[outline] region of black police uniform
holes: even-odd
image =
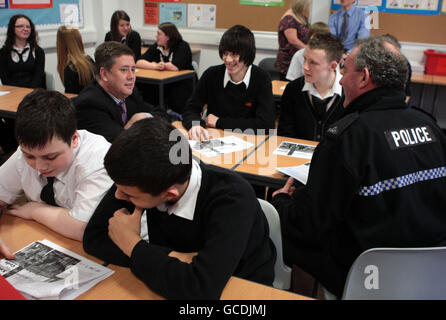
[[[313,156],[307,185],[297,189],[291,197],[283,193],[273,198],[272,202],[280,214],[283,235],[285,263],[298,265],[317,279],[330,291],[336,295],[341,296],[348,271],[355,259],[361,252],[374,247],[415,247],[443,245],[446,239],[446,138],[433,119],[422,111],[409,107],[404,103],[405,93],[399,90],[386,88],[377,88],[358,97],[346,109],[346,115],[327,130],[324,140],[318,145]]]

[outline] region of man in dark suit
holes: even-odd
[[[96,70],[96,79],[83,89],[77,97],[72,99],[76,107],[78,127],[103,136],[111,142],[124,130],[129,128],[132,124],[139,120],[158,115],[168,118],[166,113],[160,109],[157,110],[152,106],[144,102],[141,97],[135,86],[136,74],[136,69],[135,62],[132,50],[126,46],[117,42],[109,41],[98,46],[95,52]]]

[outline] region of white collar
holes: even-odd
[[[237,85],[243,82],[245,83],[247,89],[248,87],[250,82],[252,65],[250,65],[247,70],[245,76],[243,80],[237,83],[235,82],[231,79],[227,70],[227,68],[225,68],[225,73],[223,83],[223,87],[226,87],[227,83],[230,81],[235,84]]]
[[[177,202],[172,205],[168,206],[164,203],[156,207],[160,211],[167,211],[168,214],[172,214],[192,221],[194,217],[195,208],[198,195],[201,186],[202,172],[198,162],[192,159],[192,169],[191,176],[189,180],[189,184],[185,192],[181,198]]]
[[[312,95],[322,100],[333,96],[336,94],[340,96],[342,96],[342,87],[339,82],[341,80],[342,76],[340,72],[339,66],[338,66],[335,71],[336,73],[335,80],[332,87],[328,92],[324,98],[321,97],[318,91],[312,83],[309,83],[305,81],[305,83],[302,89],[302,92],[307,91]]]

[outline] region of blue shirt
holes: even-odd
[[[347,32],[347,36],[343,43],[346,50],[349,52],[354,48],[356,40],[359,39],[369,37],[370,33],[370,30],[366,28],[366,24],[365,22],[367,15],[365,11],[353,5],[347,12],[348,18]],[[341,9],[332,14],[329,19],[329,24],[330,32],[334,35],[340,38],[344,17],[345,10],[342,7]]]

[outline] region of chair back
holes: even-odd
[[[280,80],[280,73],[275,69],[274,65],[276,58],[274,57],[268,57],[270,58],[265,58],[261,60],[258,66],[263,70],[269,73],[271,80]]]
[[[355,261],[351,267],[344,288],[343,299],[368,300],[385,300],[389,299],[408,300],[426,300],[446,299],[446,278],[444,274],[446,269],[446,247],[429,247],[425,248],[378,248],[370,249],[362,253]]]
[[[259,198],[258,200],[268,222],[269,227],[270,237],[276,248],[275,278],[274,279],[273,286],[279,289],[288,290],[291,286],[291,273],[292,269],[286,265],[283,260],[282,245],[282,240],[280,222],[280,218],[278,213],[274,207],[268,202]]]

